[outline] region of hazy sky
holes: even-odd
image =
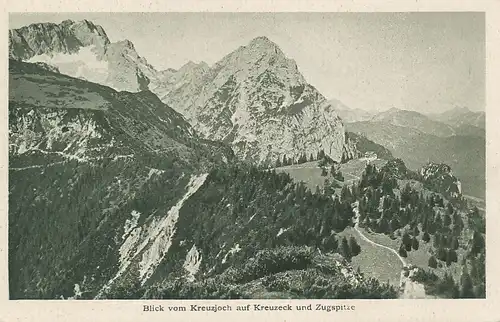
[[[394,107],[425,112],[438,112],[457,106],[465,106],[472,110],[484,110],[485,100],[485,44],[484,15],[480,13],[236,13],[120,13],[113,14],[96,13],[51,13],[45,14],[10,14],[10,28],[15,28],[35,22],[60,22],[66,19],[80,20],[85,18],[103,27],[112,42],[127,39],[133,42],[139,54],[158,69],[178,68],[190,60],[197,62],[204,61],[211,65],[233,50],[248,43],[253,38],[264,35],[279,45],[288,57],[294,59],[306,79],[328,98],[338,99],[350,107],[371,110],[382,110]]]

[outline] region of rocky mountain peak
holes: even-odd
[[[52,56],[58,53],[69,54],[77,52],[83,47],[94,46],[102,48],[110,43],[109,39],[102,27],[94,24],[87,20],[78,21],[66,20],[59,24],[51,23],[36,23],[16,29],[9,30],[9,57],[20,60],[24,60],[29,59],[35,56],[44,55]]]
[[[260,163],[274,164],[275,160],[284,156],[295,159],[304,154],[316,155],[321,149],[334,160],[340,161],[343,151],[345,136],[343,125],[335,110],[326,105],[326,100],[314,87],[307,83],[292,59],[287,58],[278,46],[267,37],[256,37],[248,45],[240,47],[224,57],[210,68],[205,65],[191,62],[185,65],[178,71],[167,77],[164,82],[153,90],[167,104],[174,107],[190,121],[201,134],[205,137],[230,143],[239,158]]]
[[[202,61],[200,63],[196,63],[190,60],[180,68],[179,68],[178,72],[182,73],[186,73],[195,70],[207,71],[210,68],[206,62]]]
[[[248,46],[250,48],[270,49],[274,50],[279,49],[278,45],[265,36],[260,36],[251,40]]]
[[[119,41],[118,41],[115,43],[117,47],[119,47],[129,49],[135,51],[136,51],[134,44],[129,40],[127,39]]]
[[[265,36],[261,36],[253,39],[247,46],[244,46],[242,52],[250,58],[255,58],[259,60],[264,60],[263,57],[267,57],[272,65],[273,64],[286,62],[289,61],[278,45]],[[290,65],[293,66],[293,64]]]
[[[240,47],[236,50],[226,56],[214,65],[213,69],[216,71],[224,70],[227,66],[234,67],[246,74],[246,71],[253,70],[259,72],[261,72],[269,67],[279,67],[291,70],[297,69],[294,61],[287,58],[278,45],[270,40],[266,37],[257,37],[250,41],[248,45]]]

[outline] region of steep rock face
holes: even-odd
[[[175,147],[179,152],[185,149],[193,141],[200,140],[182,116],[164,104],[152,92],[130,93],[118,93],[103,86],[48,72],[34,65],[11,61],[9,95],[11,119],[10,127],[11,131],[10,144],[20,146],[24,152],[28,146],[43,146],[48,148],[68,143],[63,150],[68,151],[74,148],[82,148],[82,144],[76,144],[65,139],[82,139],[86,132],[96,139],[102,137],[102,129],[109,130],[109,126],[118,127],[112,131],[114,139],[127,136],[127,140],[135,140],[137,149],[156,151]],[[105,140],[110,141],[112,137],[110,136]]]
[[[194,111],[193,111],[188,108],[195,103],[205,80],[204,78],[210,69],[208,65],[203,62],[196,64],[190,61],[178,70],[167,70],[157,73],[156,81],[151,84],[151,90],[157,94],[162,101],[177,105],[176,110],[186,116],[193,116]]]
[[[206,137],[230,143],[238,156],[243,159],[259,162],[271,162],[284,155],[297,159],[303,153],[316,155],[321,149],[334,160],[341,161],[345,141],[343,124],[333,108],[317,90],[306,82],[293,60],[287,58],[278,46],[265,37],[259,37],[251,41],[249,45],[241,47],[226,56],[209,69],[203,64],[196,66],[185,66],[189,73],[195,75],[194,80],[188,83],[182,82],[185,71],[176,73],[171,76],[173,87],[162,87],[167,92],[161,92],[160,88],[154,90],[164,101],[173,106],[185,116],[192,125]]]
[[[117,90],[132,91],[148,90],[150,81],[156,77],[156,71],[152,66],[148,64],[146,60],[138,55],[133,44],[129,40],[125,40],[110,44],[106,47],[105,58],[109,65],[109,72],[105,83],[113,88]]]
[[[343,147],[342,161],[346,161],[357,158],[361,156],[361,152],[358,148],[356,143],[359,143],[352,139],[352,136],[347,135],[347,132],[345,138],[346,141]]]
[[[151,79],[155,78],[156,72],[153,67],[148,64],[146,60],[138,55],[132,43],[127,40],[111,43],[102,27],[94,24],[88,20],[78,21],[66,20],[59,24],[49,23],[39,23],[16,29],[9,30],[9,58],[35,63],[41,62],[56,67],[61,73],[93,82],[109,86],[117,90],[135,92],[147,89]]]

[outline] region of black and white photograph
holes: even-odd
[[[10,300],[159,300],[432,299],[486,299],[486,51],[485,12],[442,12],[77,12],[32,12],[8,14],[8,292]]]

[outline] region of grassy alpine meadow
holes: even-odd
[[[385,249],[370,243],[363,239],[355,229],[351,227],[348,227],[339,235],[348,237],[354,236],[361,247],[361,252],[352,258],[352,264],[355,269],[359,269],[364,275],[372,277],[382,282],[387,282],[395,287],[399,287],[401,273],[403,266],[395,254]]]

